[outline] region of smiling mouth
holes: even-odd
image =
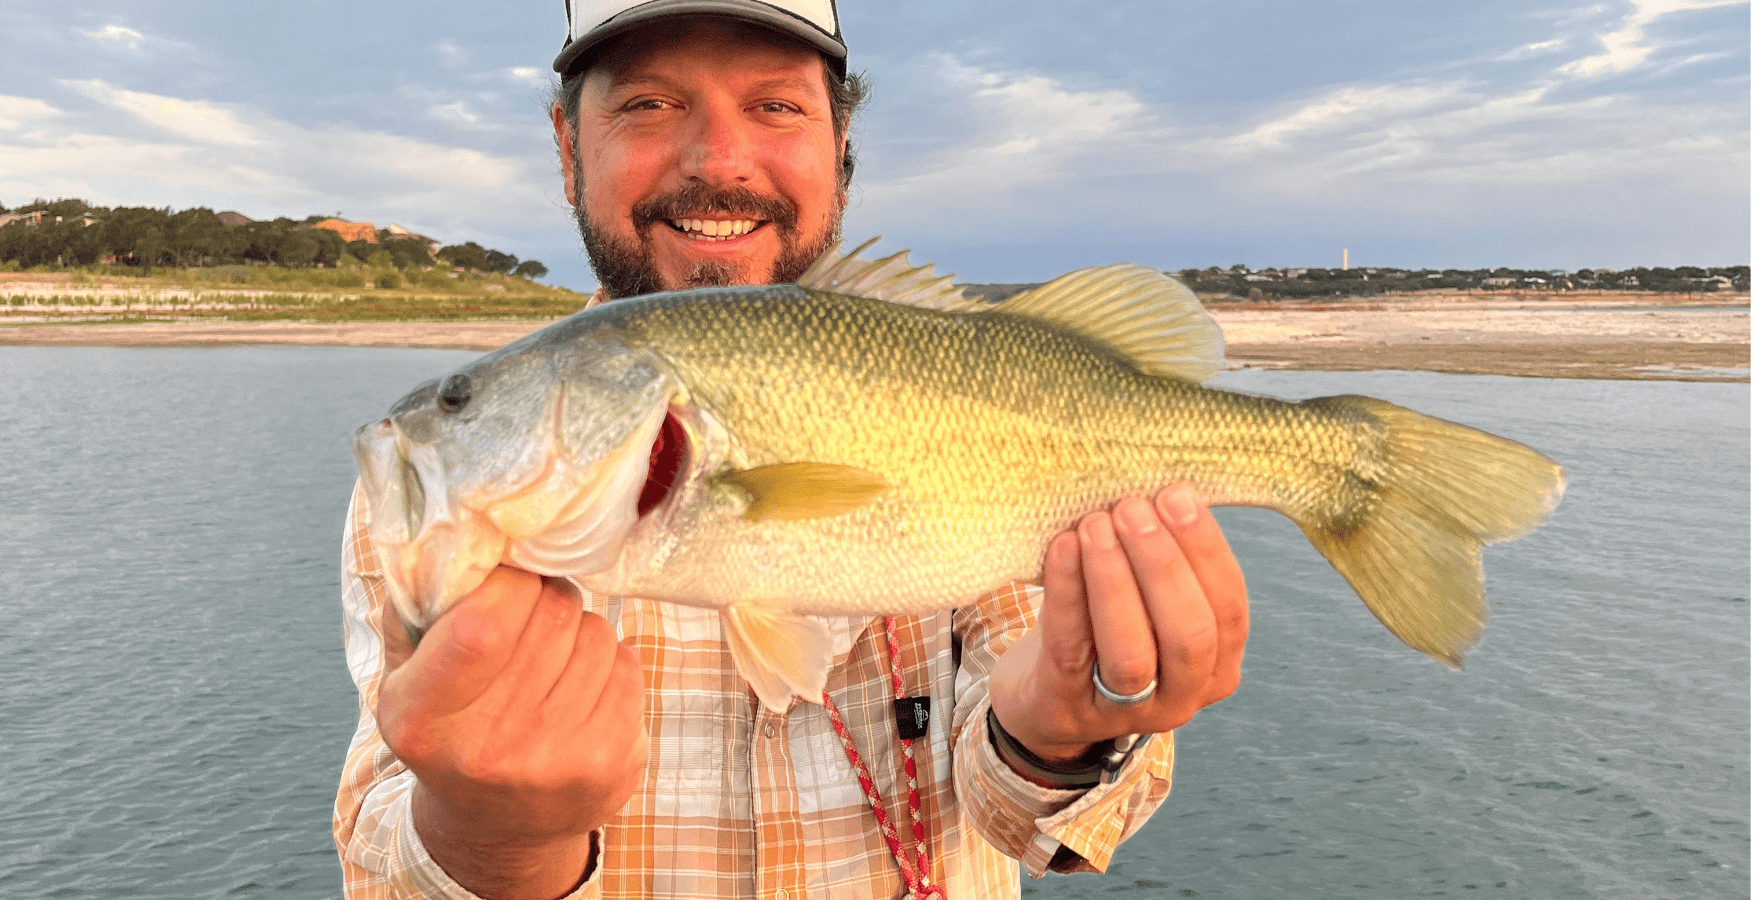
[[[763,221],[750,219],[726,219],[677,218],[664,220],[672,229],[694,240],[707,241],[723,241],[746,235],[767,223]]]

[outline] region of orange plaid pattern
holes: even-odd
[[[572,898],[702,898],[901,897],[903,882],[823,707],[797,703],[784,715],[763,709],[734,669],[715,611],[673,604],[585,594],[587,607],[617,625],[621,639],[639,654],[647,677],[650,754],[643,786],[601,833],[599,865]],[[955,610],[897,620],[905,691],[933,700],[928,734],[915,743],[934,880],[953,898],[1018,897],[1021,867],[1031,874],[1104,870],[1119,843],[1140,827],[1168,794],[1174,747],[1169,735],[1160,736],[1130,760],[1114,783],[1085,791],[1049,790],[1023,780],[998,758],[986,734],[987,673],[1000,654],[1034,624],[1038,589],[1014,583]],[[333,823],[348,898],[472,898],[424,850],[408,813],[413,777],[383,743],[373,719],[382,667],[381,615],[387,595],[367,531],[365,510],[356,493],[343,548],[343,605],[347,661],[360,695],[360,720],[342,770]],[[907,822],[906,791],[880,619],[827,619],[835,638],[836,661],[828,685],[895,821]]]

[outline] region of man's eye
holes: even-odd
[[[793,107],[788,104],[777,101],[766,102],[757,107],[763,112],[773,114],[787,114],[795,111]]]
[[[652,111],[664,109],[667,105],[664,101],[656,99],[646,99],[635,101],[630,103],[624,108],[629,111]]]

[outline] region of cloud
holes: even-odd
[[[21,128],[27,123],[37,120],[52,118],[62,115],[60,110],[41,100],[33,98],[0,95],[0,130],[15,130]]]
[[[1655,20],[1674,13],[1743,4],[1748,0],[1632,0],[1633,11],[1624,18],[1615,29],[1598,36],[1601,52],[1575,60],[1561,67],[1560,72],[1577,77],[1590,78],[1621,73],[1637,67],[1646,61],[1657,48],[1649,40],[1646,29]]]
[[[135,29],[116,24],[110,24],[96,31],[82,31],[81,34],[94,39],[124,44],[131,50],[138,50],[142,42],[146,41],[146,36]]]
[[[1079,90],[1042,74],[985,70],[942,55],[925,59],[937,88],[950,103],[969,112],[968,132],[955,138],[944,150],[916,162],[911,173],[864,185],[866,205],[876,207],[909,205],[927,197],[936,202],[954,198],[992,197],[1021,190],[1059,178],[1068,168],[1096,153],[1110,152],[1119,144],[1134,144],[1148,111],[1145,104],[1130,92],[1117,89]]]
[[[128,113],[147,125],[204,145],[226,147],[259,147],[264,139],[251,127],[241,121],[235,113],[217,104],[120,89],[98,80],[61,82],[66,86],[106,106]]]
[[[431,118],[442,122],[469,127],[478,127],[481,123],[481,116],[471,110],[467,102],[462,100],[458,100],[450,103],[436,105],[430,108],[428,113]]]
[[[32,98],[0,97],[0,122],[59,114],[64,128],[28,133],[0,145],[0,190],[35,196],[50,188],[102,204],[232,207],[272,215],[344,209],[357,216],[395,221],[439,235],[484,234],[484,229],[529,227],[529,223],[564,224],[545,171],[530,161],[367,128],[293,123],[251,108],[121,89],[100,80],[63,83],[99,108],[84,114],[60,111]],[[103,111],[121,111],[154,129],[143,138],[118,127],[127,122]]]
[[[1304,104],[1295,110],[1260,124],[1249,131],[1226,139],[1225,146],[1240,149],[1264,149],[1284,147],[1293,139],[1304,135],[1353,130],[1373,122],[1414,115],[1458,98],[1461,91],[1460,81],[1435,84],[1418,83],[1397,85],[1345,86]]]

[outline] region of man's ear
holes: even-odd
[[[578,161],[577,156],[577,139],[569,125],[561,105],[557,102],[552,109],[552,118],[562,171],[564,193],[570,205],[576,206],[579,201],[577,186]]]

